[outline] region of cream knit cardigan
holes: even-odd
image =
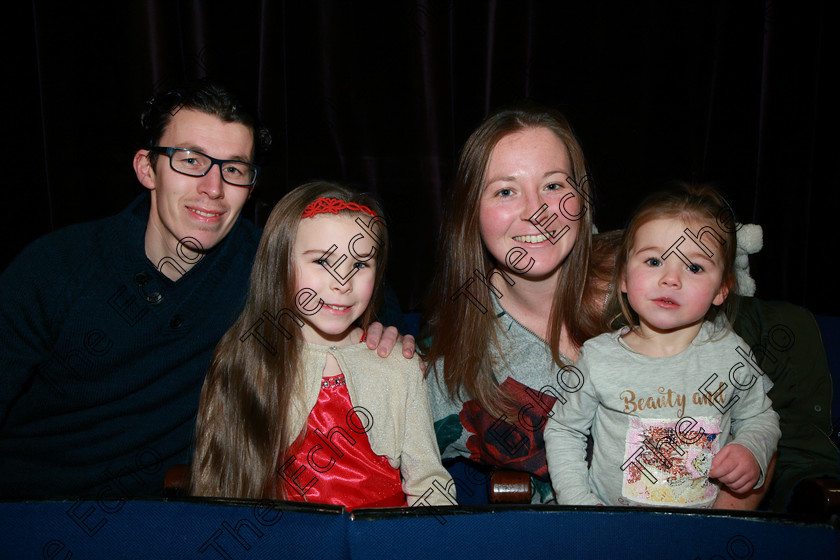
[[[304,430],[309,414],[316,404],[321,387],[322,373],[326,364],[327,354],[333,355],[341,368],[356,415],[338,425],[355,439],[364,429],[375,454],[385,456],[392,467],[400,470],[403,488],[409,506],[435,505],[440,506],[456,505],[454,484],[448,472],[442,465],[432,422],[426,384],[416,355],[410,360],[403,357],[401,344],[397,344],[387,358],[381,358],[364,343],[335,347],[304,343],[301,359],[304,370],[303,388],[292,399],[293,417],[296,421],[292,439]],[[301,475],[301,480],[308,480],[311,473]]]

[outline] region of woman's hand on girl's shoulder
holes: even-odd
[[[402,353],[404,357],[409,359],[414,356],[416,346],[414,337],[410,335],[401,336],[396,327],[390,326],[386,328],[379,322],[374,322],[369,325],[366,336],[366,342],[369,349],[373,350],[377,350],[377,354],[381,357],[388,357],[395,346],[396,342],[402,342]]]

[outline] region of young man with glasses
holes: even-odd
[[[271,138],[254,115],[228,91],[207,81],[164,94],[149,103],[140,120],[146,133],[146,148],[135,153],[134,166],[139,182],[148,190],[117,216],[66,228],[41,238],[24,250],[0,277],[0,482],[0,497],[136,496],[161,494],[165,471],[170,464],[187,462],[199,392],[216,343],[240,311],[260,233],[252,223],[238,218],[260,172],[254,158],[266,150]]]
[[[0,498],[49,497],[95,497],[101,502],[109,498],[160,495],[168,465],[187,463],[200,391],[215,346],[242,308],[260,232],[250,221],[238,219],[260,173],[255,161],[270,145],[270,136],[251,112],[227,90],[208,82],[201,82],[157,97],[149,103],[140,120],[146,133],[145,148],[136,152],[133,162],[138,181],[149,190],[116,216],[59,230],[32,243],[0,274]],[[368,338],[379,344],[379,354],[389,353],[397,331],[377,326]],[[119,508],[119,502],[108,505],[109,511]]]

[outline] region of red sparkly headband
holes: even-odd
[[[323,213],[327,213],[338,214],[339,211],[344,209],[366,213],[371,216],[376,217],[376,213],[366,206],[351,202],[348,202],[340,199],[320,197],[315,201],[306,206],[306,207],[300,218],[308,218]]]

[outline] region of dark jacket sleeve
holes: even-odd
[[[803,308],[784,302],[767,302],[752,298],[741,298],[740,311],[734,326],[736,331],[751,347],[760,366],[775,385],[769,393],[774,409],[779,413],[782,435],[779,444],[774,477],[762,507],[776,511],[784,511],[794,488],[802,479],[824,476],[840,477],[840,453],[830,440],[832,383],[825,351],[818,326],[812,314]]]
[[[59,332],[64,303],[68,297],[69,286],[84,263],[79,261],[80,251],[68,246],[64,235],[51,234],[34,242],[18,255],[0,276],[0,381],[0,431],[12,404],[32,381],[38,365],[49,358],[55,336]]]

